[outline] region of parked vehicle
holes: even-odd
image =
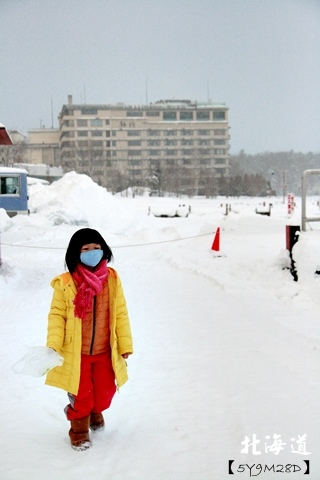
[[[12,217],[19,213],[22,214],[28,214],[28,203],[27,180],[27,171],[23,169],[4,167],[0,167],[0,208],[5,209],[7,214]]]

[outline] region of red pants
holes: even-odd
[[[65,407],[65,412],[68,420],[74,420],[88,416],[91,412],[100,413],[109,407],[116,391],[114,371],[113,371],[111,359],[108,354],[100,354],[96,355],[81,355],[81,364],[79,389],[77,395],[68,394],[70,404]]]

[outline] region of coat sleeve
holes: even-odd
[[[65,335],[65,329],[67,314],[67,310],[66,301],[63,289],[61,287],[61,281],[57,278],[50,283],[54,289],[50,310],[48,316],[47,347],[53,348],[55,350],[59,353],[61,353]]]
[[[116,333],[118,345],[118,351],[120,355],[127,353],[133,353],[133,344],[131,330],[126,302],[120,278],[117,275],[117,283],[116,306]]]

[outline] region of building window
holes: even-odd
[[[165,145],[177,145],[177,140],[171,139],[166,139],[165,141]]]
[[[172,121],[178,120],[177,119],[177,112],[175,111],[164,111],[163,114],[163,120]]]
[[[105,125],[109,125],[110,124],[110,120],[108,119],[105,120]]]
[[[225,112],[223,111],[214,111],[213,114],[213,120],[225,120]]]
[[[91,136],[94,137],[102,137],[103,132],[100,130],[93,130],[95,131],[91,131]]]
[[[0,195],[19,195],[19,177],[17,176],[1,176],[0,191]]]
[[[110,141],[106,141],[106,147],[110,147],[110,143],[112,143]]]
[[[183,149],[182,151],[182,155],[193,155],[194,152],[193,149]]]
[[[117,142],[113,140],[112,142],[112,146],[115,147],[116,147],[117,143]]]
[[[128,164],[134,166],[139,165],[141,164],[141,160],[136,160],[136,159],[134,160],[130,160],[129,159]]]
[[[141,150],[128,150],[128,156],[141,156]]]
[[[204,129],[202,129],[198,131],[198,134],[201,136],[205,136],[210,135],[210,130]]]
[[[160,116],[160,112],[158,111],[148,111],[147,109],[146,114],[146,116],[152,117],[156,117]]]
[[[211,161],[210,159],[200,159],[200,165],[210,165]]]
[[[82,130],[77,132],[78,137],[84,137],[88,136],[88,131],[86,130]]]
[[[74,127],[74,120],[66,120],[62,123],[61,127],[65,126],[70,127]]]
[[[92,119],[91,122],[91,126],[96,127],[101,127],[102,125],[102,120],[100,119]]]
[[[160,140],[148,140],[147,144],[149,145],[147,146],[160,146],[161,142]]]
[[[66,138],[74,137],[75,135],[74,136],[74,131],[66,131],[62,132],[60,139],[61,137],[61,139]]]
[[[218,140],[214,140],[214,144],[217,145],[225,145],[225,143],[226,143],[224,139],[216,139]]]
[[[214,154],[223,155],[225,154],[225,150],[223,149],[214,149]]]
[[[103,147],[103,141],[93,141],[92,143],[93,147]]]
[[[86,127],[88,123],[88,121],[83,119],[79,119],[81,120],[77,120],[77,126],[80,127]]]
[[[116,136],[117,133],[114,129],[112,132],[112,136]],[[110,133],[110,132],[109,131],[109,133]],[[110,136],[110,135],[109,134],[109,136]]]
[[[183,136],[192,136],[193,134],[193,130],[189,129],[182,129],[181,132]]]
[[[127,111],[127,117],[142,117],[143,115],[143,111],[141,110],[131,110],[133,111],[129,110],[131,111]]]
[[[180,120],[183,121],[192,121],[193,119],[193,112],[191,111],[181,111],[180,114]]]
[[[152,130],[150,128],[147,132],[148,136],[160,136],[161,134],[160,130]]]
[[[166,130],[166,132],[165,132],[167,136],[173,136],[177,135],[177,130]]]
[[[209,111],[197,111],[196,116],[197,120],[200,121],[206,121],[210,120],[210,116]]]
[[[216,165],[221,164],[219,165],[225,164],[225,159],[223,158],[216,158],[215,160],[215,164],[218,164]]]
[[[169,156],[176,156],[177,154],[177,150],[173,150],[169,149],[166,151],[166,155]]]
[[[160,150],[152,149],[151,151],[150,149],[148,154],[151,156],[159,156],[160,154]]]
[[[166,159],[166,164],[168,165],[172,165],[170,166],[174,165],[175,162],[174,159]]]
[[[189,139],[182,139],[181,144],[184,146],[189,146],[187,145],[192,146],[194,143],[194,141]]]
[[[191,159],[183,159],[182,161],[183,165],[190,165],[191,163]]]
[[[199,151],[200,155],[210,155],[210,149],[200,149]]]
[[[106,132],[106,137],[110,137],[110,132],[111,131],[107,130],[106,130],[105,134]]]
[[[128,143],[128,146],[141,146],[141,140],[130,140],[126,143]]]
[[[81,114],[84,115],[96,115],[98,114],[98,110],[97,108],[89,107],[85,106],[87,107],[82,107],[81,110]]]
[[[139,130],[128,130],[127,133],[128,136],[139,136],[141,135],[141,131]]]
[[[226,131],[227,130],[221,129],[215,129],[214,131],[214,135],[220,136],[224,136]]]
[[[79,140],[78,143],[78,147],[81,148],[87,148],[89,144],[87,140]]]
[[[210,140],[205,139],[201,139],[198,141],[198,145],[210,145]]]

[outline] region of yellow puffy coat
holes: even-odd
[[[81,353],[82,329],[81,319],[75,317],[73,301],[76,294],[76,288],[71,275],[68,271],[54,278],[51,283],[54,290],[50,311],[48,317],[48,327],[47,346],[55,350],[64,357],[64,364],[51,370],[47,373],[46,384],[60,388],[77,396],[79,386]],[[115,270],[108,266],[108,278],[110,317],[110,339],[112,363],[118,389],[128,380],[126,363],[121,354],[133,352],[132,339],[126,303],[120,279]]]

